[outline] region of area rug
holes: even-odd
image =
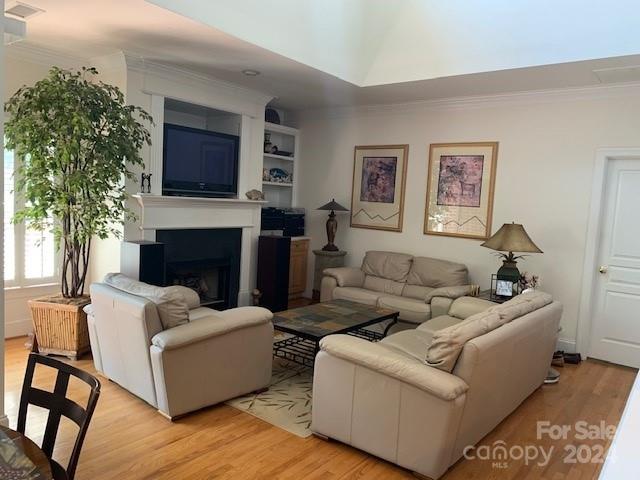
[[[267,391],[257,394],[252,394],[230,400],[226,402],[230,406],[250,414],[271,424],[303,438],[310,436],[312,392],[313,369],[279,358],[274,358],[273,371],[270,387]]]

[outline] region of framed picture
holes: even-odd
[[[478,142],[474,143],[432,144],[429,151],[427,189],[424,228],[424,234],[451,236],[485,240],[490,236],[498,145],[498,142]]]
[[[496,295],[506,297],[513,297],[513,282],[508,280],[497,280],[496,283],[496,292],[495,290]]]
[[[355,146],[351,210],[351,227],[394,231],[401,232],[403,224],[403,216],[408,150],[408,145],[385,145],[381,146]]]

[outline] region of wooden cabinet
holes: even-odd
[[[297,298],[301,297],[306,289],[307,279],[307,271],[309,240],[307,239],[300,239],[298,240],[292,239],[291,243],[290,254],[289,283],[289,298]]]

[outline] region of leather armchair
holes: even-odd
[[[189,323],[163,330],[155,304],[145,298],[127,293],[105,284],[92,284],[91,289],[92,304],[88,310],[88,322],[92,351],[96,369],[110,379],[156,408],[165,416],[172,419],[192,411],[222,402],[226,400],[268,387],[271,379],[273,327],[271,323],[272,314],[268,310],[257,307],[242,307],[220,312],[200,307],[189,310]]]

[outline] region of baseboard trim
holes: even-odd
[[[32,322],[30,318],[23,319],[9,322],[5,322],[5,331],[4,333],[5,339],[26,336],[33,331],[32,328]]]
[[[569,353],[576,353],[576,344],[575,340],[561,339],[560,338],[557,342],[556,349],[557,350],[563,351]]]

